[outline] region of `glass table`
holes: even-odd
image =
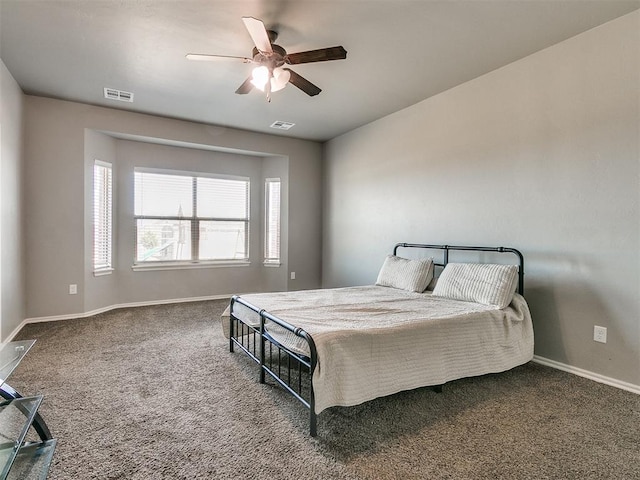
[[[43,399],[42,395],[23,397],[5,382],[34,344],[35,340],[9,342],[0,346],[0,395],[3,400],[0,404],[0,480],[11,479],[29,480],[46,478],[56,445],[56,441],[52,436],[46,424],[37,411]],[[39,438],[39,441],[26,441],[27,435],[32,426]]]

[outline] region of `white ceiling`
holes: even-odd
[[[0,57],[25,93],[292,137],[324,141],[434,95],[636,9],[640,8],[640,0],[260,0],[173,0],[0,0]],[[292,85],[274,94],[270,104],[257,89],[245,96],[233,93],[250,73],[251,65],[232,62],[196,62],[185,60],[186,53],[204,53],[250,57],[253,45],[240,17],[253,16],[280,33],[277,42],[290,53],[339,45],[349,52],[346,60],[292,66],[292,69],[323,89],[319,96],[309,97]],[[104,99],[104,87],[134,92],[134,104]],[[295,123],[293,128],[285,132],[268,127],[277,120]]]

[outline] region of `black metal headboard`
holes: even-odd
[[[434,264],[444,268],[449,262],[449,251],[473,251],[488,252],[507,253],[516,255],[518,259],[518,293],[524,296],[524,258],[521,252],[517,249],[504,247],[489,247],[467,246],[436,245],[403,243],[399,243],[394,246],[393,254],[396,255],[398,248],[418,248],[438,250],[442,250],[444,251],[442,264],[434,260]]]

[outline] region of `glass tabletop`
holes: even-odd
[[[0,403],[0,478],[5,479],[13,464],[15,459],[18,454],[43,398],[44,397],[40,396],[26,397],[10,400]]]
[[[0,387],[2,386],[26,354],[34,344],[36,340],[24,340],[22,341],[14,341],[6,343],[0,347]]]

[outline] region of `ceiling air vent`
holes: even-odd
[[[296,124],[292,123],[283,121],[276,121],[269,126],[272,128],[283,130],[287,130],[294,126]]]
[[[104,96],[108,99],[122,101],[132,103],[134,94],[133,93],[105,87],[104,90]]]

